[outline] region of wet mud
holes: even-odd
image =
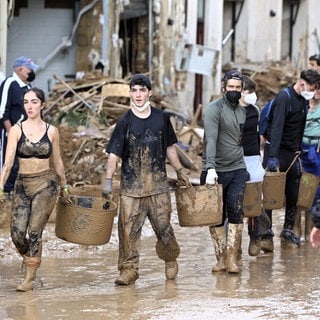
[[[257,257],[250,257],[247,252],[248,246],[247,225],[243,229],[241,274],[212,273],[211,269],[215,262],[213,247],[208,227],[179,227],[176,210],[173,211],[172,220],[176,236],[181,248],[178,277],[175,281],[165,279],[164,264],[157,256],[155,250],[156,239],[149,223],[145,224],[142,233],[140,265],[140,276],[135,285],[126,287],[115,286],[114,281],[118,275],[117,265],[118,249],[116,218],[109,244],[94,246],[73,244],[57,238],[54,233],[54,223],[48,223],[43,236],[43,256],[33,291],[25,293],[15,291],[16,284],[22,282],[21,259],[13,247],[9,234],[9,228],[0,229],[0,320],[63,320],[130,319],[134,320],[231,319],[320,319],[319,297],[320,293],[319,275],[320,251],[312,248],[308,242],[302,241],[301,247],[296,251],[280,249],[280,235],[284,213],[282,209],[274,211],[275,253],[261,254]]]

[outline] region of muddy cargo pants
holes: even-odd
[[[42,247],[42,234],[50,215],[54,207],[57,195],[57,184],[55,175],[50,170],[35,174],[19,174],[16,180],[13,198],[12,209],[11,237],[14,244],[21,255],[25,255],[29,257],[41,257]]]
[[[151,196],[139,198],[135,198],[122,195],[120,198],[120,208],[118,225],[119,243],[119,253],[118,268],[120,271],[126,269],[132,269],[138,272],[139,266],[139,256],[141,232],[147,216],[155,233],[157,238],[156,251],[160,259],[167,261],[175,260],[179,255],[180,249],[175,237],[173,229],[170,223],[171,213],[171,205],[170,192]]]

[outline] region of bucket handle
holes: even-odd
[[[287,173],[291,168],[300,155],[301,153],[301,151],[297,151],[295,156],[293,160],[288,168],[285,172],[287,175]]]

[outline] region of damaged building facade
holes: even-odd
[[[218,95],[221,89],[221,77],[225,66],[241,68],[250,65],[253,70],[259,70],[267,61],[290,60],[299,73],[307,64],[308,56],[319,52],[320,47],[318,34],[320,26],[318,15],[320,4],[319,0],[160,0],[7,0],[0,3],[0,71],[7,76],[12,72],[12,64],[16,57],[23,55],[31,57],[39,66],[34,84],[49,92],[55,82],[54,73],[66,81],[82,76],[86,73],[100,71],[104,77],[127,80],[134,73],[146,73],[151,77],[157,94],[166,98],[182,114],[191,117],[199,104],[206,105],[212,97]]]

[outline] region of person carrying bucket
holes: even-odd
[[[211,102],[204,110],[204,133],[203,166],[200,178],[200,184],[213,184],[218,183],[223,185],[223,215],[222,224],[215,226],[209,226],[209,230],[213,241],[217,262],[215,266],[212,268],[212,272],[226,271],[229,273],[239,273],[240,271],[237,261],[238,254],[241,244],[243,225],[243,200],[246,182],[249,178],[249,174],[246,169],[244,158],[242,143],[242,136],[246,115],[245,109],[238,104],[241,97],[243,76],[238,70],[229,70],[224,76],[222,83],[223,96]],[[226,219],[228,222],[225,229]]]
[[[177,154],[175,145],[177,139],[168,115],[160,109],[151,107],[149,100],[152,94],[151,80],[144,74],[135,74],[131,79],[129,85],[131,100],[131,108],[118,121],[106,150],[109,154],[106,177],[103,185],[102,196],[109,200],[112,196],[112,178],[116,170],[118,159],[122,160],[121,170],[120,207],[118,223],[119,251],[118,268],[121,274],[115,281],[116,285],[127,285],[134,284],[139,277],[139,246],[142,228],[147,216],[157,237],[156,250],[158,257],[165,261],[165,275],[168,280],[174,280],[178,272],[177,260],[180,250],[170,222],[171,208],[171,202],[166,171],[166,157],[177,172],[178,185],[191,186],[188,176],[181,164]]]
[[[33,289],[36,272],[41,263],[42,251],[42,233],[54,207],[58,193],[58,181],[60,185],[61,196],[68,199],[69,192],[66,182],[65,171],[60,152],[59,141],[59,133],[57,128],[42,119],[42,111],[45,106],[45,95],[43,90],[34,87],[26,91],[23,96],[23,103],[27,116],[26,120],[12,126],[8,134],[8,140],[5,159],[0,178],[0,204],[4,199],[4,185],[9,176],[16,157],[19,161],[18,177],[15,181],[12,205],[11,238],[17,250],[22,257],[25,271],[24,281],[16,287],[17,291],[25,292]]]
[[[243,130],[243,138],[244,158],[247,169],[250,175],[250,183],[262,182],[265,174],[265,171],[262,165],[262,160],[260,152],[261,139],[259,134],[258,125],[260,114],[260,108],[256,104],[257,99],[256,90],[256,83],[249,77],[243,74],[243,91],[240,100],[240,104],[246,109],[246,119]],[[253,212],[251,217],[248,218],[248,233],[250,238],[248,252],[250,256],[256,256],[260,253],[261,247],[261,236],[269,230],[271,222],[262,208],[259,208],[259,212]],[[260,216],[262,214],[265,218],[257,221],[256,216]]]
[[[285,218],[282,231],[280,235],[282,248],[298,248],[300,244],[300,239],[293,231],[297,210],[297,205],[299,184],[302,172],[301,160],[299,156],[301,150],[302,138],[305,126],[307,110],[307,103],[314,95],[316,87],[320,80],[319,74],[314,69],[308,69],[302,71],[297,82],[288,87],[289,95],[283,90],[276,96],[272,105],[269,118],[267,124],[267,139],[264,148],[263,166],[270,172],[286,172],[285,191]],[[261,248],[265,251],[273,251],[274,247],[273,242],[273,233],[271,229],[269,232],[262,237]],[[272,224],[272,210],[266,210],[269,216]],[[278,188],[275,184],[272,188]]]

